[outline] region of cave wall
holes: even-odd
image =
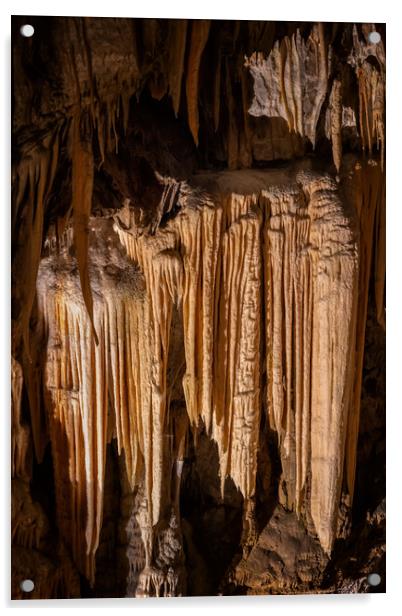
[[[375,567],[384,574],[384,510],[385,150],[384,146],[385,30],[384,25],[180,20],[31,17],[35,37],[24,40],[19,33],[24,17],[13,18],[12,323],[12,597],[21,598],[20,579],[35,579],[35,598],[306,592],[367,592],[366,575]],[[379,457],[373,488],[367,486],[367,475]],[[375,29],[383,35],[380,43],[370,43],[369,33]]]

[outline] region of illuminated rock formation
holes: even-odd
[[[228,507],[239,520],[239,532],[230,536],[230,561],[213,588],[292,592],[320,588],[337,539],[349,537],[357,467],[367,321],[374,305],[379,326],[385,328],[384,46],[368,42],[372,25],[327,28],[324,24],[296,25],[280,36],[272,24],[183,20],[112,20],[107,34],[104,19],[54,18],[54,32],[60,37],[42,90],[33,76],[31,49],[15,44],[16,96],[14,119],[13,206],[12,453],[13,499],[13,596],[21,596],[16,577],[31,574],[34,564],[41,571],[36,596],[103,596],[103,566],[113,577],[112,593],[130,596],[177,596],[196,592],[192,573],[214,569],[200,544],[223,525]],[[51,54],[52,33],[38,53]],[[278,561],[284,562],[283,577],[278,580]],[[29,569],[22,563],[31,550]]]
[[[155,545],[173,544],[164,524],[180,525],[178,493],[188,427],[195,432],[202,424],[218,445],[221,483],[230,476],[244,498],[245,543],[255,541],[253,518],[261,412],[267,412],[271,428],[277,433],[282,466],[281,499],[286,508],[310,516],[324,551],[330,554],[336,532],[344,471],[352,478],[357,439],[354,373],[358,295],[358,241],[351,208],[340,197],[334,180],[314,172],[228,172],[197,177],[196,187],[177,186],[179,213],[151,236],[136,225],[128,205],[124,222],[116,215],[116,223],[91,219],[89,268],[94,298],[94,325],[98,339],[97,345],[76,274],[76,263],[66,251],[42,259],[38,280],[39,307],[47,337],[44,383],[46,411],[54,460],[59,526],[82,572],[94,581],[94,559],[101,529],[106,445],[115,435],[132,490],[142,485],[144,503],[140,526],[146,556],[141,592],[160,592],[159,575],[178,575],[167,558],[161,573],[155,564]],[[183,334],[183,361],[175,356],[176,378],[181,378],[187,413],[181,414],[170,405],[173,383],[167,380],[173,311],[177,311]],[[267,374],[266,398],[262,393],[262,373]],[[180,529],[174,535],[180,550]]]

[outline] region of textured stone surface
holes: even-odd
[[[21,597],[19,578],[37,575],[33,597],[167,596],[226,593],[369,592],[365,577],[376,567],[384,578],[384,337],[385,317],[384,46],[367,42],[374,25],[281,23],[73,18],[33,18],[36,40],[22,41],[17,35],[20,17],[14,20],[13,202],[12,423],[13,527],[12,596]],[[43,65],[41,80],[33,68]]]

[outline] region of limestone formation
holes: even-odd
[[[14,105],[12,351],[13,598],[21,597],[17,576],[39,576],[34,597],[107,596],[174,596],[194,594],[330,591],[337,586],[348,590],[349,576],[327,584],[326,576],[339,557],[339,545],[359,531],[352,514],[359,510],[361,415],[365,434],[372,434],[363,412],[369,395],[370,348],[380,349],[385,319],[384,45],[368,41],[374,25],[295,24],[285,35],[272,24],[186,20],[143,20],[83,18],[51,18],[59,43],[54,56],[52,34],[35,53],[49,64],[41,91],[32,68],[33,51],[18,39],[14,41],[15,101]],[[382,446],[380,427],[372,436],[373,448]],[[48,18],[37,18],[39,34]]]

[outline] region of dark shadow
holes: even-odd
[[[198,562],[203,561],[204,565],[202,573],[202,589],[197,579],[197,571],[190,573],[188,581],[188,595],[192,596],[201,594],[218,595],[219,585],[241,544],[243,498],[230,477],[226,479],[223,500],[220,493],[219,460],[217,444],[202,430],[197,436],[197,445],[195,449],[192,437],[189,449],[189,454],[185,461],[182,480],[180,505],[184,526],[188,525],[191,529],[191,540],[197,552]],[[185,533],[184,547],[186,554],[186,559],[192,561],[197,560],[192,553]]]
[[[96,555],[96,575],[94,588],[92,592],[94,597],[117,597],[124,596],[125,592],[120,594],[118,575],[118,568],[116,548],[118,540],[118,523],[119,521],[121,493],[118,474],[118,464],[116,447],[116,443],[113,442],[107,445],[104,487],[103,518],[99,541],[99,545]]]

